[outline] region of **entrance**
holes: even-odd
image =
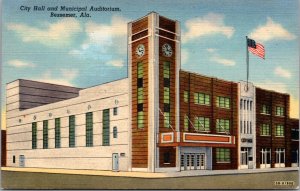
[[[181,155],[181,170],[202,170],[206,169],[206,158],[205,153],[185,153]]]
[[[270,168],[271,166],[271,149],[269,148],[262,148],[261,151],[261,161],[260,168]]]
[[[248,159],[249,149],[245,147],[242,147],[241,150],[241,169],[248,169],[248,164],[249,160]]]
[[[112,170],[115,171],[119,171],[119,157],[118,153],[113,153],[112,156]]]

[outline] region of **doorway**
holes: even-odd
[[[112,156],[112,171],[119,171],[119,157],[118,153],[113,153]]]
[[[185,153],[181,155],[181,170],[205,170],[206,168],[206,157],[205,153]]]

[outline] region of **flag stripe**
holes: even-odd
[[[254,54],[264,59],[265,57],[265,51],[264,46],[258,43],[256,43],[256,48],[248,47],[248,50]]]

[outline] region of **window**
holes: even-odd
[[[116,107],[114,108],[113,109],[113,114],[114,116],[118,115],[118,108]]]
[[[284,126],[279,124],[277,125],[276,126],[276,136],[284,136]]]
[[[103,109],[103,123],[102,142],[103,146],[109,146],[110,144],[110,122],[109,109],[105,109],[104,111]]]
[[[168,87],[164,87],[164,103],[165,103],[169,104],[170,102],[170,88]]]
[[[279,163],[285,163],[285,149],[283,148],[276,148],[276,152],[275,150],[276,156],[276,161],[274,162]]]
[[[184,102],[187,103],[188,103],[189,99],[189,92],[188,91],[184,91]]]
[[[49,121],[45,120],[43,122],[43,149],[47,149],[48,147],[48,122]]]
[[[271,149],[269,148],[262,148],[261,151],[261,162],[260,160],[261,165],[265,165],[266,168],[270,163],[271,165]]]
[[[143,78],[143,64],[144,63],[140,62],[138,64],[138,78]]]
[[[261,136],[270,136],[270,125],[268,124],[261,124],[260,133]]]
[[[138,128],[144,128],[144,112],[143,111],[139,111],[138,114],[137,118],[137,122]]]
[[[143,103],[144,98],[143,93],[143,88],[138,88],[138,104]]]
[[[170,152],[165,152],[164,155],[164,164],[170,164]]]
[[[252,109],[252,101],[250,101],[250,112]]]
[[[242,111],[243,107],[243,99],[241,99],[240,102],[240,108]]]
[[[117,126],[113,127],[113,138],[117,138],[118,132],[117,131],[117,127],[115,127]]]
[[[170,78],[170,62],[164,62],[163,65],[163,70],[164,78]]]
[[[73,115],[71,116],[69,116],[69,147],[75,147],[75,116]]]
[[[15,155],[13,155],[13,163],[15,163],[16,159]]]
[[[138,86],[137,93],[138,97],[137,101],[138,103],[137,110],[138,114],[137,119],[137,124],[138,128],[143,128],[144,126],[144,120],[143,107],[144,97],[143,80],[143,65],[140,61],[138,64]]]
[[[268,116],[271,112],[270,111],[270,106],[263,104],[265,105],[262,105],[261,113],[264,114],[268,114]]]
[[[277,106],[276,109],[276,116],[284,116],[284,108],[282,107]]]
[[[291,129],[291,139],[295,140],[299,140],[299,129]]]
[[[198,131],[210,131],[210,118],[204,117],[195,117],[195,130]]]
[[[230,98],[226,97],[217,96],[217,101],[216,99],[217,105],[217,107],[223,108],[230,109]]]
[[[299,163],[299,160],[298,149],[293,149],[291,152],[291,163]]]
[[[230,129],[230,120],[228,119],[217,119],[216,122],[216,131],[219,133],[228,132]]]
[[[189,129],[189,124],[188,117],[186,114],[184,117],[184,131],[188,131]]]
[[[210,105],[210,95],[202,93],[194,93],[194,98],[195,104],[206,105]]]
[[[166,128],[170,128],[170,113],[168,112],[164,112],[164,127]]]
[[[34,122],[32,124],[32,149],[36,149],[37,147],[37,124],[38,123]]]
[[[220,163],[226,163],[230,162],[230,149],[226,148],[216,148],[216,161]]]
[[[93,114],[92,112],[88,112],[87,114],[86,112],[86,146],[88,147],[92,147],[93,145]]]
[[[61,139],[60,130],[60,118],[56,118],[55,121],[55,148],[60,148],[61,144],[60,139]]]

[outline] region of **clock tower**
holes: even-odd
[[[129,158],[129,162],[132,170],[136,171],[138,170],[143,171],[154,172],[159,171],[160,168],[169,167],[169,168],[179,166],[176,162],[179,154],[179,147],[159,147],[158,142],[159,134],[163,132],[166,133],[174,133],[179,132],[179,80],[180,58],[180,27],[179,22],[163,17],[153,11],[147,15],[139,19],[128,24],[128,68],[130,83],[129,82],[130,98],[130,113],[131,133],[130,144],[131,154]]]

